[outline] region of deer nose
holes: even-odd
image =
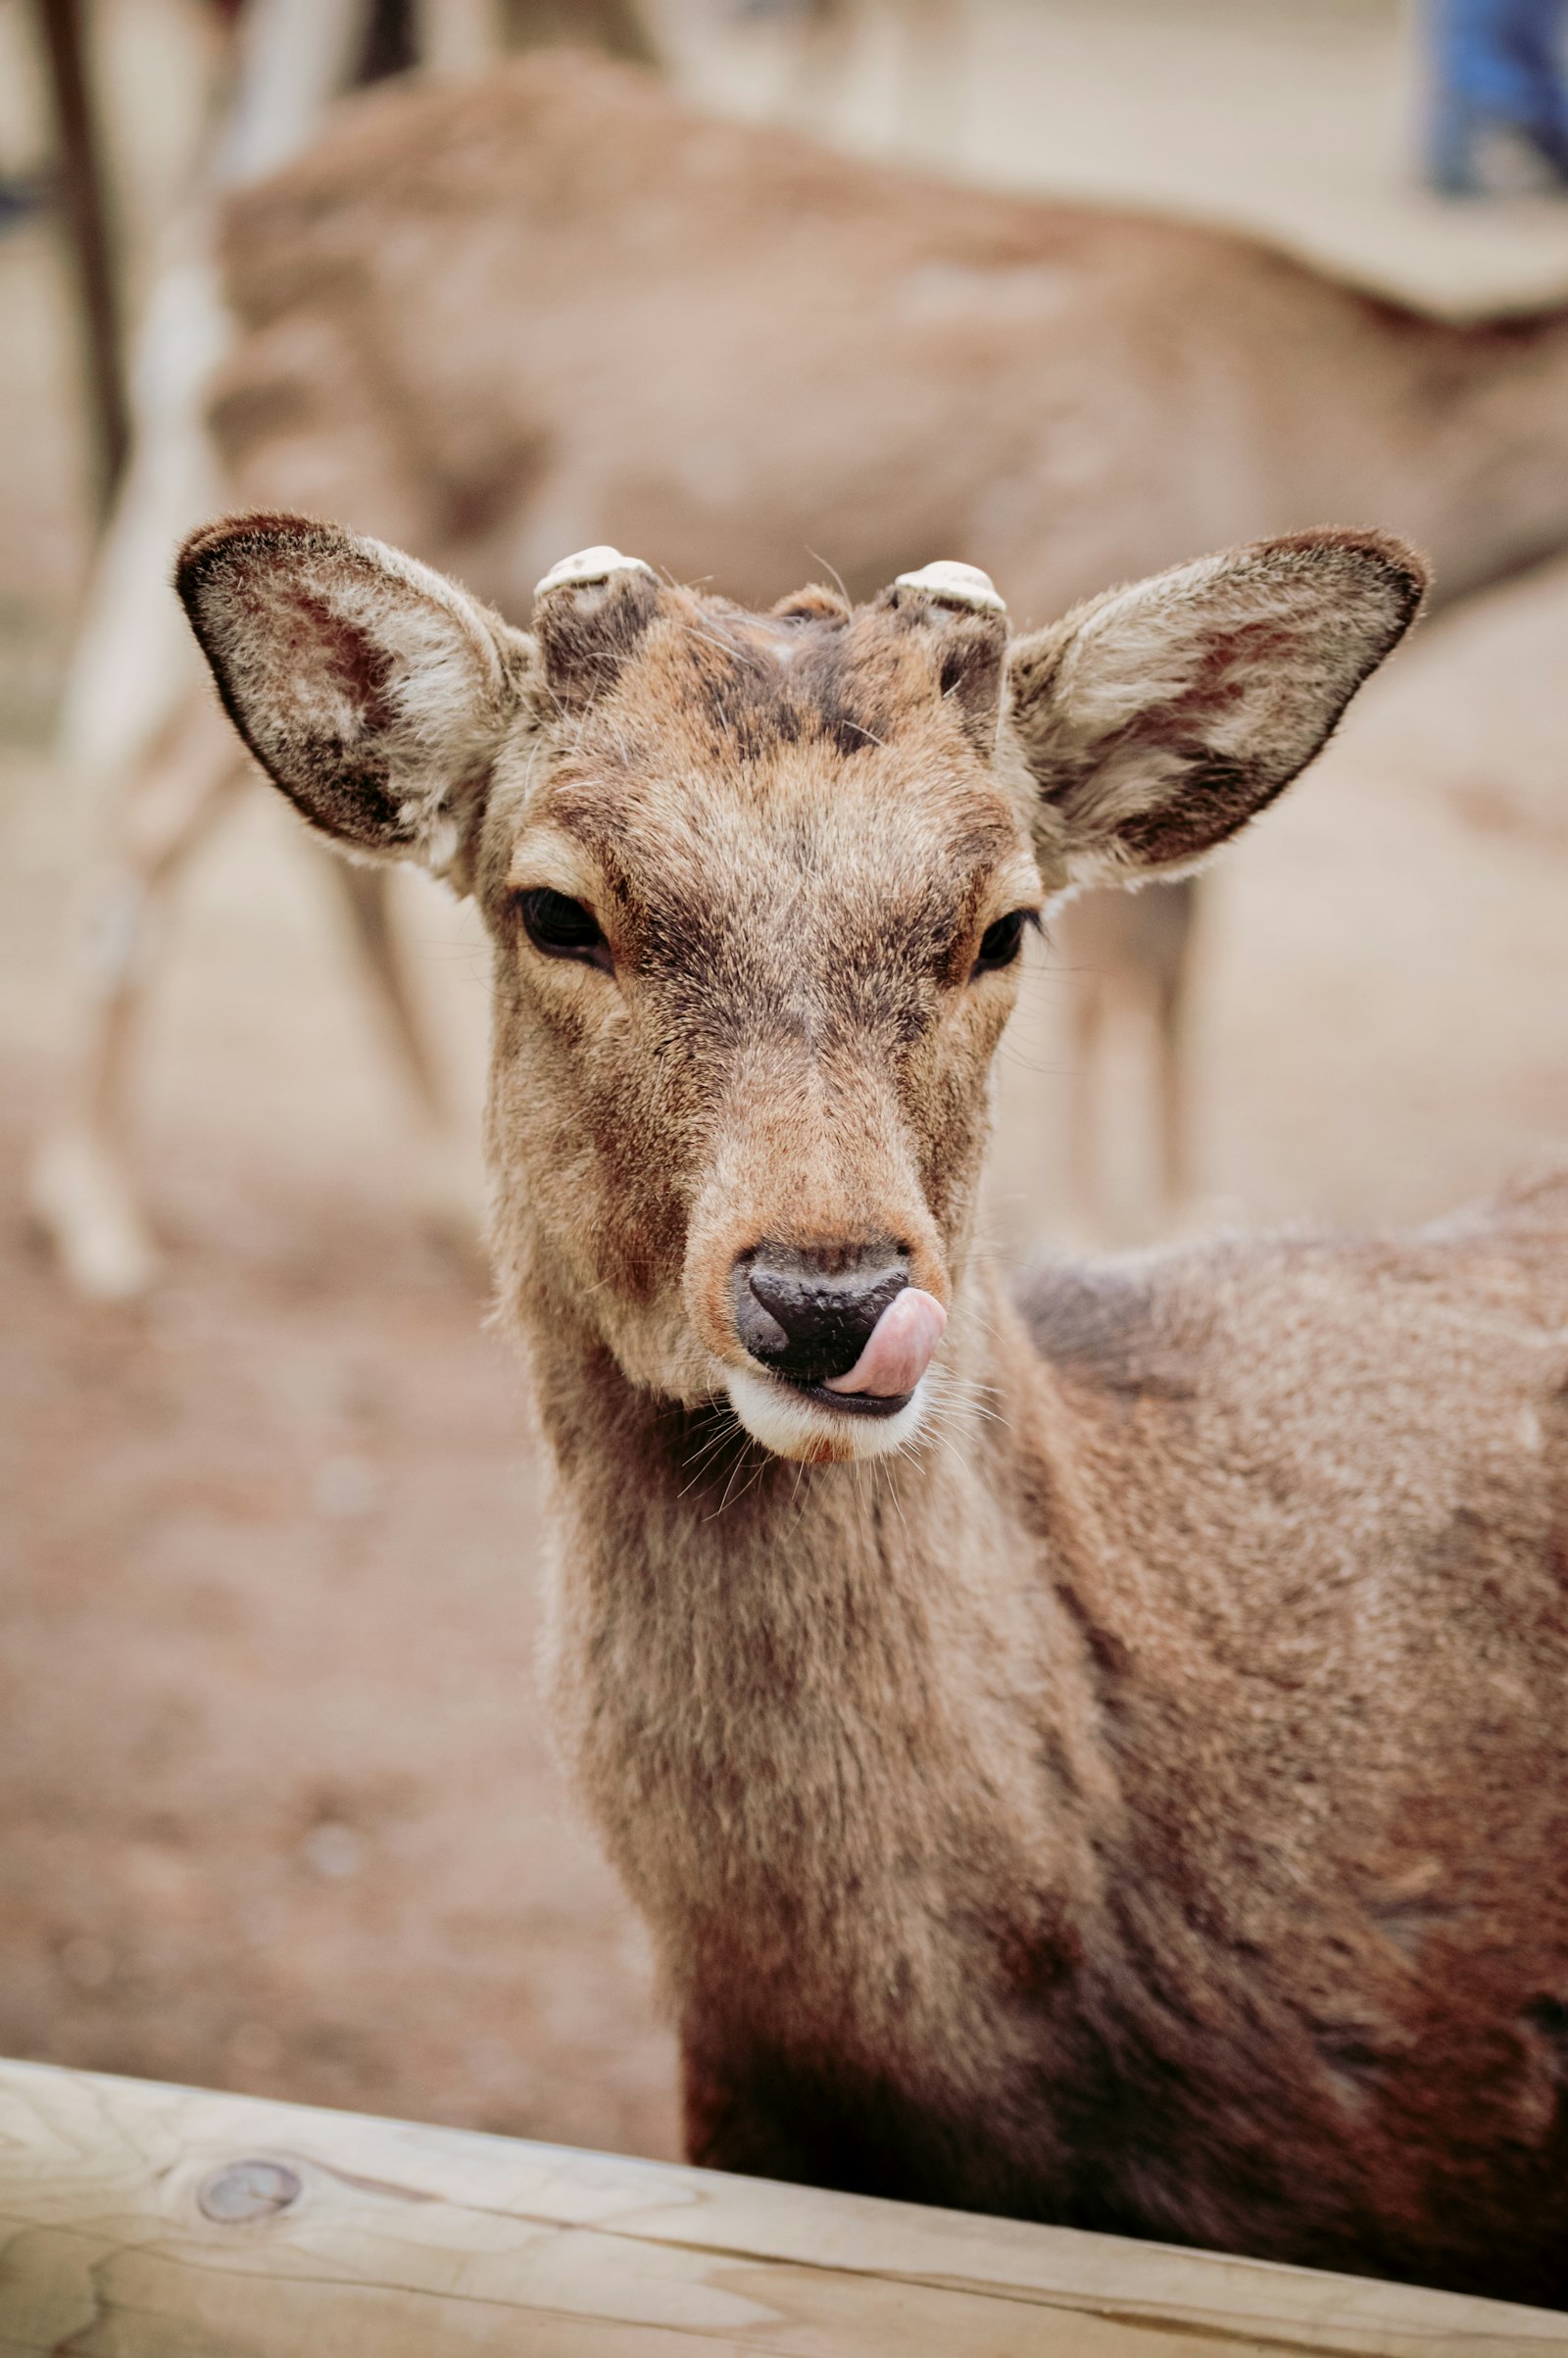
[[[872,1244],[801,1249],[765,1242],[739,1257],[731,1279],[736,1327],[745,1351],[771,1371],[807,1386],[820,1386],[854,1369],[885,1309],[910,1282],[905,1252],[887,1239]]]

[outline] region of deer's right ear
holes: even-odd
[[[439,574],[373,540],[295,516],[257,515],[222,520],[192,535],[179,555],[175,584],[230,717],[256,760],[310,822],[349,851],[381,858],[413,858],[458,883],[496,752],[517,711],[533,643]]]

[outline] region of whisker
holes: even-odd
[[[812,563],[823,567],[831,576],[846,604],[854,605],[843,577],[836,566],[822,555],[807,546],[806,551]]]
[[[731,1469],[718,1506],[707,1520],[715,1520],[720,1518],[728,1506],[736,1478],[746,1460],[744,1449]],[[743,1498],[766,1462],[766,1458],[759,1454],[752,1475],[744,1485],[738,1496]]]

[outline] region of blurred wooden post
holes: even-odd
[[[129,434],[119,276],[109,221],[102,150],[87,62],[82,0],[34,0],[35,23],[46,59],[55,116],[60,196],[66,217],[76,277],[98,455],[101,506],[108,508],[126,458]]]
[[[0,2348],[11,2358],[113,2352],[117,2358],[300,2358],[306,2351],[351,2358],[1540,2358],[1568,2352],[1568,2316],[1384,2284],[543,2145],[24,2064],[0,2063]]]

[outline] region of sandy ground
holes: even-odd
[[[644,1942],[552,1769],[531,1682],[539,1491],[518,1380],[482,1322],[481,1284],[419,1237],[400,1108],[313,859],[258,795],[212,849],[182,906],[150,1027],[141,1163],[169,1253],[166,1284],[144,1308],[109,1313],[69,1302],[26,1230],[20,1175],[71,1036],[70,909],[93,816],[48,770],[43,732],[86,548],[66,323],[45,235],[31,228],[1,242],[0,506],[0,2050],[660,2154],[674,2149],[672,2046],[657,2016]],[[1568,1149],[1568,567],[1500,592],[1429,631],[1371,691],[1329,757],[1231,860],[1210,901],[1195,1017],[1204,1221],[1419,1219]],[[1015,1258],[1059,1229],[1064,1193],[1061,983],[1042,958],[1003,1056],[992,1232]],[[467,916],[410,885],[406,916],[471,1136],[482,1060],[483,955]],[[1125,1219],[1139,1218],[1135,1092],[1121,1090],[1112,1193]]]

